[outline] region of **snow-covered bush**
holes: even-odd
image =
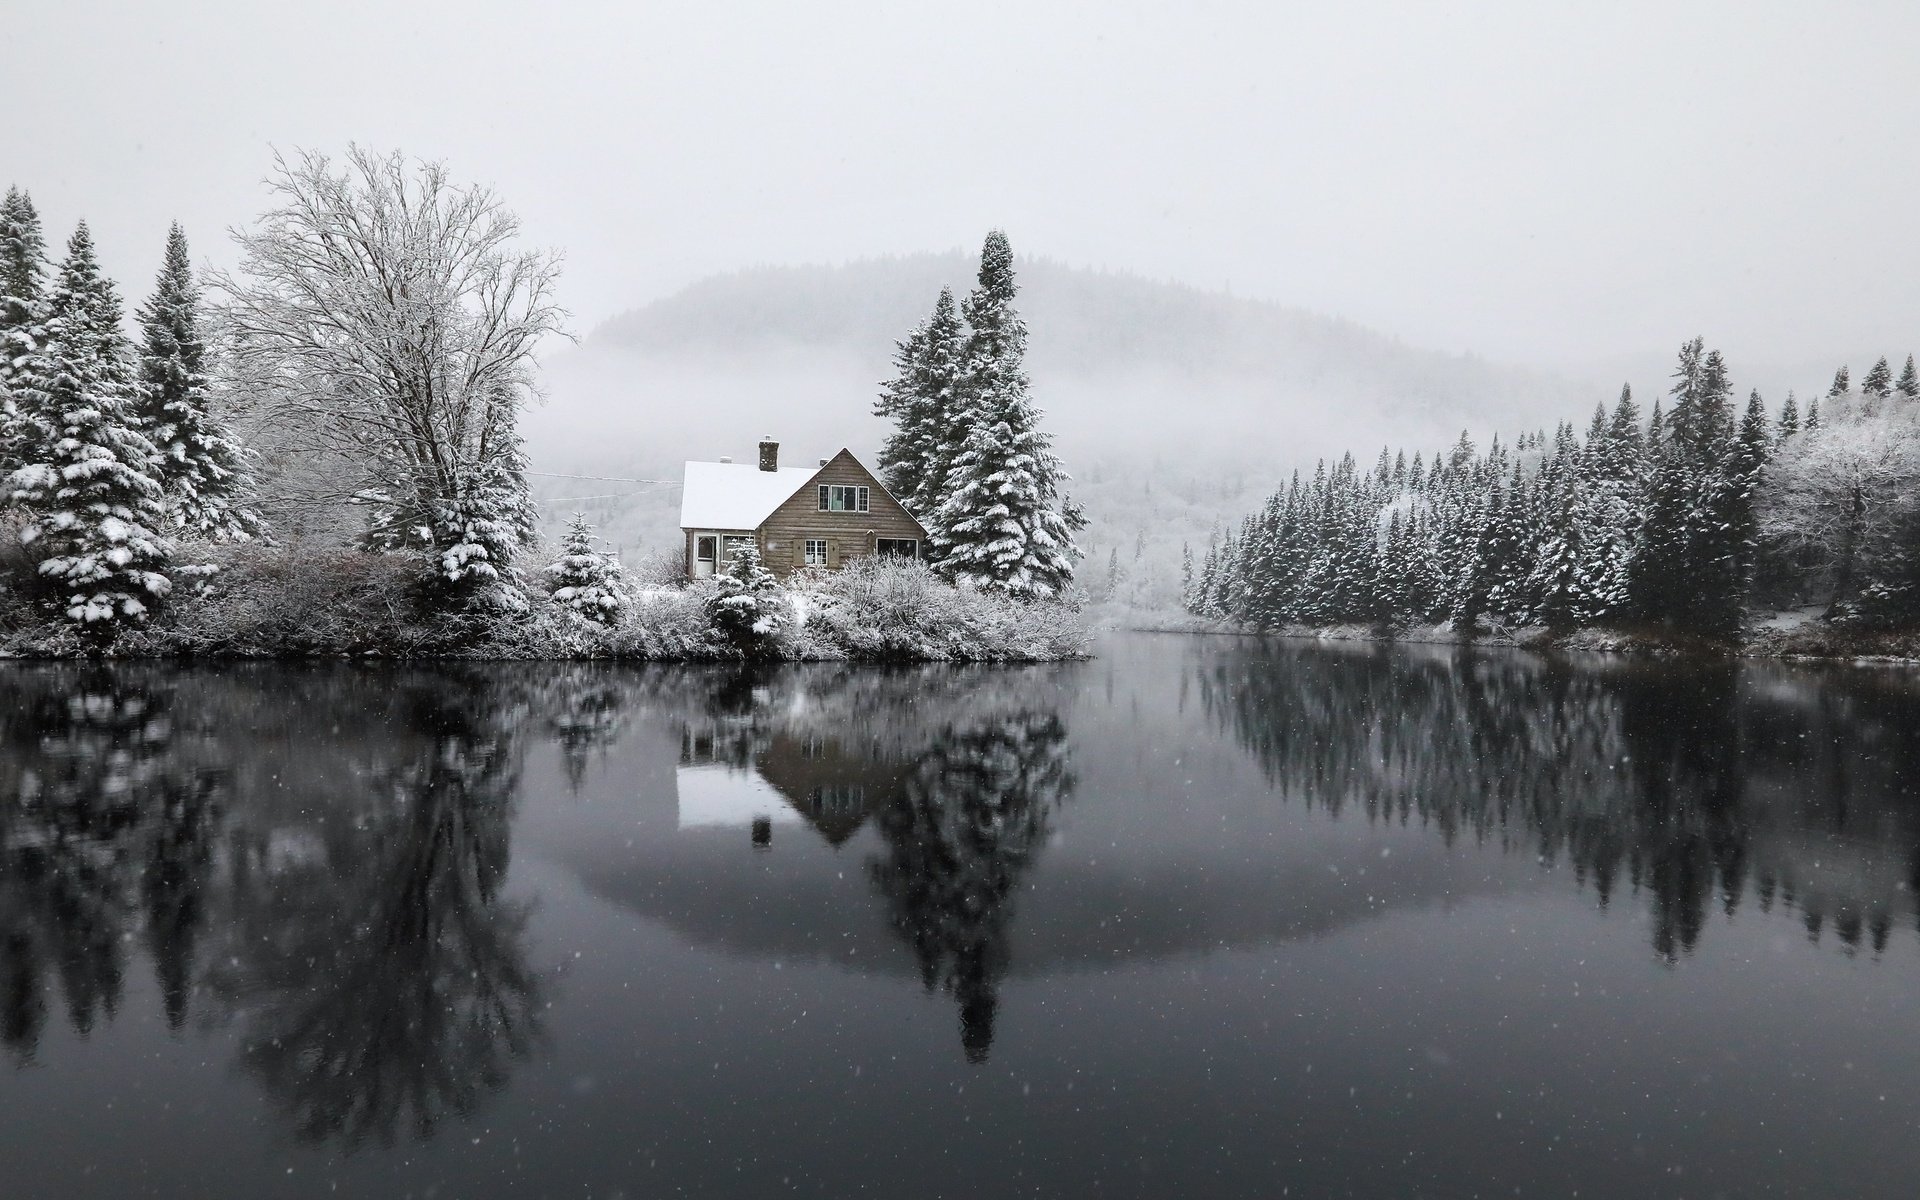
[[[711,625],[720,638],[744,656],[766,656],[788,623],[792,611],[772,574],[763,565],[756,548],[746,546],[734,551],[725,571],[715,577],[711,594],[705,599],[705,608]]]
[[[593,532],[583,513],[575,513],[569,525],[558,559],[546,568],[551,600],[562,608],[584,619],[603,625],[615,624],[627,603],[623,594],[624,572],[618,558],[595,550]]]
[[[877,558],[861,559],[836,572],[800,581],[797,599],[806,623],[795,639],[796,656],[891,660],[978,661],[1027,661],[1079,657],[1087,652],[1088,632],[1078,606],[1060,601],[1023,602],[999,592],[946,585],[921,561]]]

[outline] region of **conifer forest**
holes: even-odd
[[[1897,376],[1883,357],[1855,385],[1843,366],[1826,393],[1801,404],[1791,392],[1774,409],[1754,390],[1740,404],[1723,355],[1696,338],[1681,346],[1669,391],[1644,414],[1629,387],[1579,429],[1571,422],[1479,447],[1465,432],[1453,446],[1430,452],[1383,449],[1369,467],[1348,454],[1332,465],[1323,461],[1218,540],[1189,571],[1186,600],[1194,613],[1264,628],[1353,624],[1385,629],[1447,624],[1461,631],[1539,627],[1561,632],[1590,628],[1645,629],[1727,644],[1768,611],[1816,605],[1830,622],[1867,628],[1905,626],[1920,610],[1920,385],[1912,355]]]

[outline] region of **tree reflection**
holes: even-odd
[[[1376,647],[1353,653],[1262,643],[1211,663],[1198,677],[1206,707],[1255,757],[1277,790],[1335,814],[1357,805],[1370,820],[1419,821],[1449,841],[1467,837],[1568,864],[1604,907],[1626,886],[1651,908],[1653,951],[1670,962],[1695,948],[1715,907],[1731,916],[1750,890],[1764,910],[1779,901],[1797,908],[1816,939],[1836,908],[1833,928],[1843,946],[1884,946],[1892,906],[1908,903],[1903,890],[1880,879],[1879,846],[1916,843],[1920,822],[1905,806],[1861,804],[1859,796],[1902,796],[1920,776],[1920,762],[1860,752],[1883,735],[1899,741],[1920,707],[1911,694],[1891,693],[1870,706],[1833,706],[1839,682],[1716,661],[1568,663],[1534,656]],[[1815,880],[1804,875],[1808,859],[1830,863]]]
[[[985,1062],[992,1044],[999,983],[1007,968],[1011,897],[1044,840],[1052,810],[1072,789],[1063,725],[1052,711],[1015,711],[940,731],[908,775],[904,787],[875,817],[886,851],[870,865],[871,878],[887,901],[892,928],[911,946],[927,991],[944,990],[959,1002],[962,1045],[970,1062]]]
[[[303,1139],[390,1142],[403,1133],[425,1139],[449,1116],[465,1116],[485,1094],[506,1082],[511,1061],[528,1053],[540,1036],[541,981],[526,961],[524,906],[503,902],[498,892],[508,864],[509,817],[519,766],[510,723],[499,721],[488,677],[477,676],[414,680],[398,714],[414,752],[368,771],[363,798],[339,804],[307,839],[254,838],[238,855],[233,955],[217,981],[221,992],[246,1016],[242,1062],[279,1104]]]
[[[172,1024],[183,1018],[199,913],[189,898],[194,856],[203,850],[219,777],[176,752],[166,693],[144,672],[92,668],[23,670],[11,706],[0,713],[0,794],[11,801],[0,808],[0,1036],[17,1062],[33,1059],[56,985],[70,1025],[83,1035],[118,1011],[125,983],[126,947],[139,920],[143,894],[165,925],[161,988]]]
[[[264,675],[265,695],[247,679],[139,667],[21,668],[0,726],[0,888],[0,1037],[17,1064],[34,1061],[52,1011],[83,1035],[114,1017],[124,1002],[130,955],[144,947],[168,1029],[184,1031],[197,1004],[203,1023],[240,1018],[243,1063],[307,1139],[388,1140],[404,1131],[425,1137],[448,1115],[467,1113],[539,1039],[542,989],[524,951],[525,908],[500,899],[520,756],[513,730],[527,724],[525,689],[503,674],[417,673],[373,683],[350,673]],[[362,722],[318,737],[308,725],[313,707]],[[265,719],[274,736],[252,737],[245,731]]]

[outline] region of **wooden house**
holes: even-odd
[[[870,554],[922,558],[927,535],[923,527],[852,453],[845,449],[811,467],[781,467],[777,441],[761,440],[757,464],[688,461],[685,465],[681,513],[686,569],[690,577],[704,577],[724,569],[734,550],[747,544],[756,547],[766,567],[781,578],[802,567],[831,570]]]

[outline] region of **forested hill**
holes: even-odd
[[[1019,261],[1020,305],[1031,331],[1029,363],[1039,401],[1064,439],[1094,452],[1160,444],[1166,433],[1179,445],[1258,452],[1319,440],[1304,423],[1362,436],[1377,419],[1404,434],[1409,423],[1457,434],[1461,424],[1501,428],[1593,398],[1564,381],[1466,356],[1419,349],[1351,322],[1277,304],[1038,259]],[[884,376],[895,341],[925,315],[943,283],[962,295],[971,285],[975,259],[958,252],[865,260],[842,266],[768,267],[713,277],[608,321],[588,336],[588,352],[618,350],[694,366],[820,355],[844,359],[855,370],[845,413],[863,417],[874,381]],[[1114,426],[1115,404],[1131,424]]]

